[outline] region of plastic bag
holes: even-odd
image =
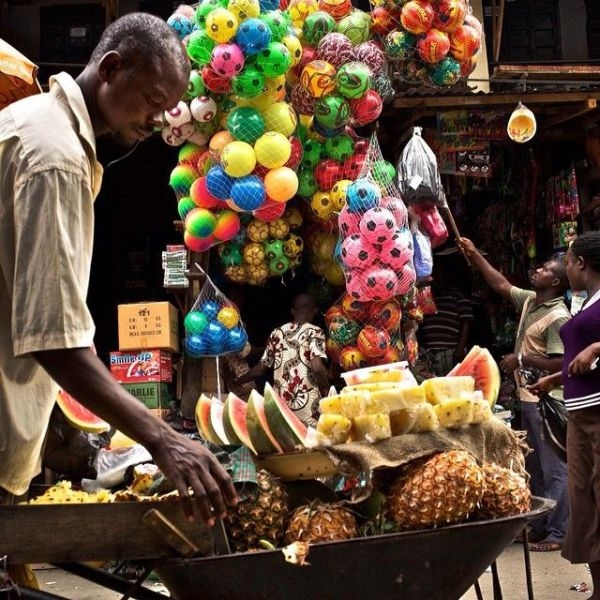
[[[433,268],[433,258],[431,241],[428,236],[418,229],[413,231],[414,251],[414,265],[417,278],[421,279],[431,276]]]
[[[542,419],[545,437],[552,447],[565,463],[567,459],[566,438],[567,432],[568,412],[562,400],[549,394],[542,394],[540,398],[538,406]]]
[[[431,243],[431,247],[435,249],[442,244],[448,239],[448,231],[446,225],[439,212],[437,206],[427,206],[415,205],[414,208],[419,216],[422,228],[429,238]]]
[[[238,309],[215,285],[207,274],[196,264],[197,268],[204,274],[206,278],[202,288],[191,309],[184,318],[184,327],[187,334],[183,345],[187,355],[193,358],[218,356],[241,351],[249,340]]]
[[[406,145],[399,160],[397,168],[398,186],[405,201],[409,203],[429,200],[437,204],[443,203],[440,193],[442,186],[436,156],[421,135],[422,128],[415,127],[411,138]]]

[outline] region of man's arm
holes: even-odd
[[[481,271],[482,275],[490,287],[500,295],[506,299],[511,301],[510,291],[513,286],[504,275],[492,266],[479,252],[471,240],[460,236],[457,240],[458,247],[469,260],[474,267]]]
[[[327,394],[329,389],[329,380],[327,372],[327,368],[325,362],[322,357],[316,356],[311,359],[310,365],[312,372],[314,375],[320,390],[323,395]]]
[[[235,384],[237,385],[253,381],[267,373],[269,369],[266,365],[261,362],[259,362],[246,373],[242,375],[235,380]]]
[[[145,446],[163,473],[174,485],[185,502],[186,513],[191,517],[192,511],[189,489],[191,487],[202,518],[211,526],[216,518],[224,516],[226,512],[226,504],[236,504],[236,492],[230,477],[213,454],[201,445],[179,434],[165,422],[155,416],[138,400],[129,394],[111,375],[100,359],[88,348],[35,352],[34,356],[39,363],[58,384],[82,404],[128,436]]]

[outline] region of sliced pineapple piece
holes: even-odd
[[[402,388],[406,386],[406,383],[400,382],[374,382],[370,383],[360,383],[346,386],[342,389],[340,393],[343,394],[352,392],[365,391],[373,392],[374,391],[384,390],[394,388]]]
[[[410,432],[411,433],[417,433],[433,431],[439,428],[439,421],[436,413],[432,405],[428,403],[414,405],[416,412],[416,420]]]
[[[419,409],[414,404],[400,409],[392,411],[389,415],[391,431],[393,436],[400,435],[410,432],[414,426],[416,422]]]
[[[411,386],[403,387],[401,394],[402,394],[403,398],[407,405],[425,403],[427,400],[425,392],[425,388],[421,385],[422,386]]]
[[[360,383],[395,382],[407,381],[406,369],[400,368],[391,368],[389,369],[383,369],[370,371],[361,376],[361,379]]]
[[[382,440],[387,439],[391,437],[390,419],[389,414],[385,413],[359,416],[352,419],[352,439],[356,441],[365,441],[372,443]]]
[[[452,429],[453,428],[459,428],[470,423],[469,422],[473,399],[465,398],[458,398],[460,399],[449,400],[441,404],[438,404],[433,407],[438,418],[439,423],[441,427]]]
[[[472,424],[479,424],[488,421],[493,416],[489,402],[485,399],[480,391],[474,391],[474,398],[470,401],[469,423]]]
[[[341,395],[333,395],[331,396],[323,397],[319,402],[320,412],[323,414],[340,414],[341,410]]]
[[[357,392],[346,394],[341,394],[341,405],[340,414],[350,419],[366,414],[366,405],[371,393],[362,391],[363,392]]]
[[[388,412],[406,407],[406,403],[400,389],[395,388],[391,388],[387,390],[371,391],[365,401],[365,408],[366,414],[372,414]]]
[[[352,424],[351,420],[339,414],[320,414],[316,427],[317,432],[325,436],[330,440],[333,445],[345,443],[349,435]]]
[[[424,388],[427,401],[431,404],[436,405],[447,401],[456,399],[461,397],[462,392],[474,392],[475,380],[470,376],[458,376],[456,377],[437,377],[425,380],[422,384]]]

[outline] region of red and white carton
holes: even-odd
[[[172,381],[173,371],[172,356],[170,352],[159,349],[146,349],[148,350],[130,351],[116,351],[110,353],[110,370],[113,377],[120,383],[168,383]]]

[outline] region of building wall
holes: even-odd
[[[588,51],[587,36],[583,34],[583,30],[582,26],[586,20],[586,12],[584,0],[561,0],[559,7],[560,12],[561,35],[563,54],[563,60],[570,61],[575,61],[586,60],[588,57]]]

